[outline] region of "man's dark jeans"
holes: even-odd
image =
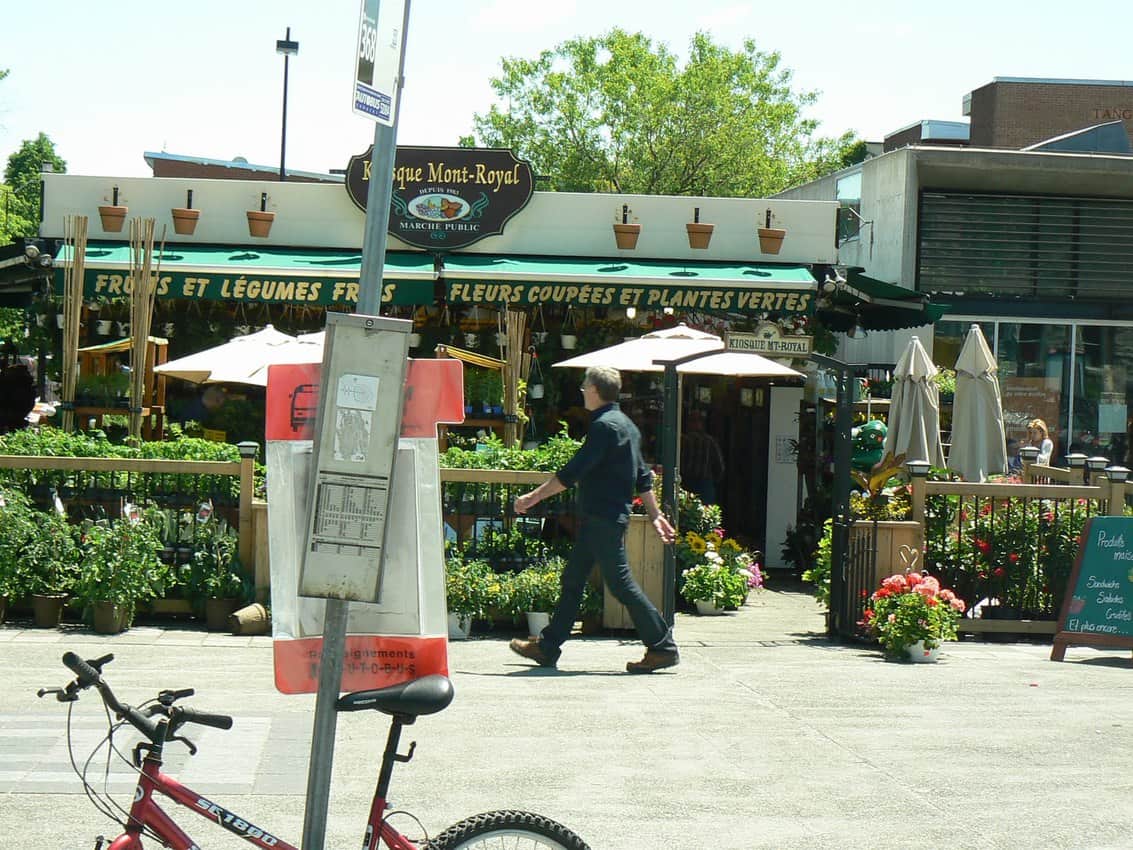
[[[670,628],[633,578],[627,560],[624,543],[626,527],[616,522],[592,517],[584,517],[562,577],[562,594],[550,623],[539,636],[545,653],[553,659],[558,658],[560,645],[568,639],[579,608],[587,579],[595,562],[599,564],[604,582],[614,597],[627,608],[640,638],[648,648],[663,651],[677,651]]]

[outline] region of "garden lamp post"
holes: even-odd
[[[299,42],[291,40],[290,27],[287,27],[284,40],[276,40],[276,52],[284,56],[281,144],[281,150],[279,176],[280,183],[286,181],[285,166],[287,111],[287,104],[289,57],[298,54],[299,48]]]
[[[1109,465],[1109,459],[1101,456],[1093,456],[1086,459],[1086,471],[1084,481],[1088,485],[1095,476]]]
[[[925,499],[925,482],[931,467],[930,461],[921,459],[906,461],[906,469],[911,481],[912,495],[912,516],[914,521],[923,523]]]
[[[1110,491],[1108,513],[1112,515],[1123,515],[1125,503],[1125,486],[1130,473],[1129,469],[1120,465],[1112,465],[1105,468],[1104,472],[1110,484]]]
[[[1086,464],[1087,456],[1083,453],[1075,452],[1070,454],[1066,455],[1066,462],[1069,468],[1073,471],[1081,471],[1084,481],[1086,473]]]

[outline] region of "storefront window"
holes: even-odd
[[[1075,381],[1072,439],[1069,450],[1083,452],[1088,455],[1103,455],[1113,462],[1127,465],[1129,440],[1128,402],[1133,386],[1133,329],[1121,327],[1076,326]]]
[[[1000,322],[998,326],[997,358],[1006,438],[1025,445],[1027,423],[1037,417],[1047,424],[1054,447],[1051,461],[1057,463],[1066,452],[1068,443],[1065,425],[1068,415],[1069,385],[1069,346],[1071,327],[1064,325]]]

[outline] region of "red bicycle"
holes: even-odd
[[[89,798],[103,813],[123,826],[124,832],[106,845],[106,850],[142,850],[144,837],[175,850],[199,850],[198,845],[162,810],[157,799],[161,795],[265,850],[297,850],[294,846],[160,772],[165,744],[180,741],[195,755],[196,745],[178,733],[188,723],[229,730],[234,722],[230,716],[201,712],[175,703],[194,694],[193,689],[163,690],[154,698],[134,708],[120,702],[102,676],[102,668],[113,659],[113,654],[85,661],[71,651],[61,659],[77,678],[62,688],[39,689],[38,696],[55,695],[58,701],[72,703],[68,712],[68,746],[70,752],[71,711],[82,690],[96,688],[108,712],[109,732],[80,769],[71,753],[71,763]],[[413,724],[418,716],[436,713],[450,705],[454,694],[450,679],[434,674],[394,686],[342,695],[336,705],[338,711],[378,710],[392,718],[364,838],[362,850],[376,850],[383,845],[390,850],[467,850],[501,846],[550,850],[589,850],[588,845],[568,828],[546,817],[520,811],[493,811],[467,818],[418,845],[391,826],[386,800],[395,762],[409,762],[417,742],[411,742],[407,753],[398,754],[402,726]],[[132,803],[128,811],[90,785],[86,774],[95,754],[103,745],[133,766],[139,775]],[[147,739],[135,745],[130,761],[114,746],[113,734],[127,722]],[[102,850],[107,839],[99,835],[94,850]]]

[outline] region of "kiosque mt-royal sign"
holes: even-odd
[[[422,147],[398,147],[395,160],[388,232],[409,244],[434,251],[443,251],[466,246],[488,236],[502,234],[507,221],[525,206],[532,196],[534,183],[530,165],[505,149]],[[365,211],[368,194],[372,147],[350,159],[345,179],[347,193],[356,206]]]

